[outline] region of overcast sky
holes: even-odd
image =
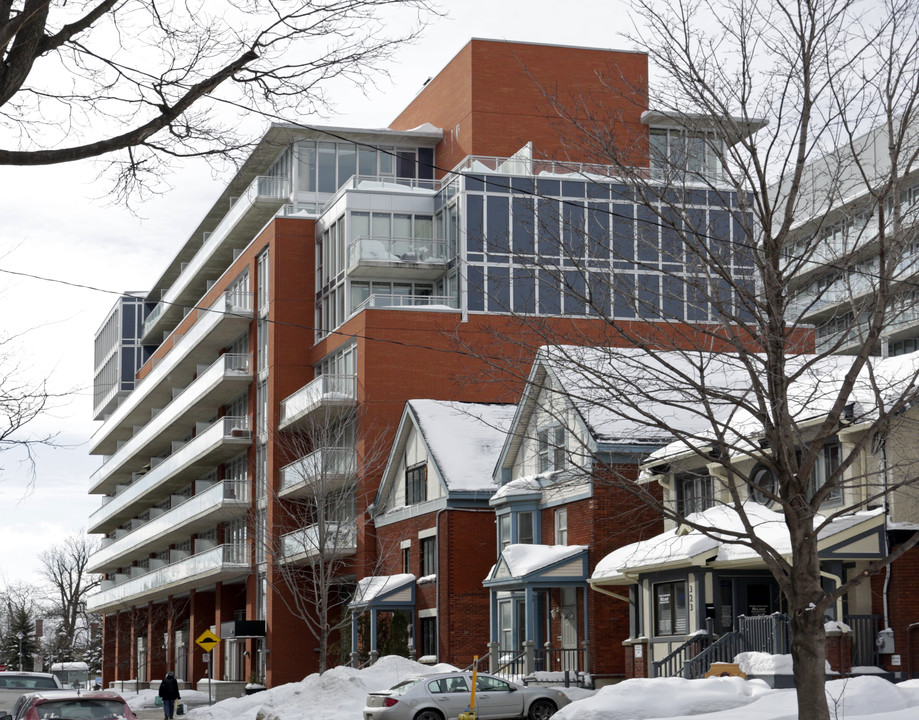
[[[135,213],[107,203],[107,184],[97,180],[98,164],[84,163],[41,168],[0,168],[3,210],[0,222],[0,300],[4,309],[1,328],[4,333],[25,333],[14,345],[23,372],[48,381],[51,392],[72,392],[34,426],[34,432],[59,431],[58,448],[39,452],[34,485],[29,483],[28,469],[11,452],[0,456],[0,583],[34,582],[39,552],[86,527],[86,517],[100,505],[100,497],[87,495],[88,478],[101,461],[87,454],[87,440],[97,428],[91,417],[92,338],[120,291],[147,291],[175,251],[183,244],[230,176],[215,177],[204,163],[181,168],[169,179],[175,189],[135,207]],[[400,50],[386,77],[366,97],[352,86],[335,87],[336,110],[330,116],[303,118],[303,122],[385,128],[430,77],[436,74],[472,37],[628,49],[618,32],[630,26],[623,3],[603,0],[569,0],[565,3],[543,0],[441,0],[450,17],[435,20],[417,43]],[[26,273],[96,288],[82,288],[10,274]]]

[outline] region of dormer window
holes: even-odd
[[[676,484],[678,496],[677,501],[678,512],[683,517],[695,513],[699,513],[714,506],[713,487],[713,479],[710,475],[694,474],[685,474],[677,477]]]
[[[836,441],[828,441],[824,446],[822,451],[818,457],[809,484],[809,491],[812,497],[817,492],[818,488],[822,487],[838,468],[840,464],[841,451],[840,444]],[[822,504],[828,506],[840,504],[842,500],[842,487],[834,487]]]

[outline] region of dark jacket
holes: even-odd
[[[170,673],[160,684],[158,694],[165,700],[175,700],[180,699],[180,695],[178,683],[174,676]]]

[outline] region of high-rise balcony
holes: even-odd
[[[92,491],[115,494],[90,516],[89,533],[109,532],[164,499],[170,492],[199,478],[220,464],[240,453],[252,443],[248,417],[228,417],[219,419],[208,427],[203,427],[196,436],[164,458],[156,459],[146,473],[137,477],[129,486],[117,489],[110,481],[99,482],[92,487]]]
[[[279,496],[283,498],[291,498],[309,496],[317,493],[322,494],[342,488],[354,479],[356,468],[356,452],[354,448],[326,447],[315,451],[282,468],[280,472],[280,485]]]
[[[202,369],[200,365],[213,363],[219,352],[247,329],[253,316],[251,293],[224,293],[207,309],[193,310],[196,320],[185,334],[175,337],[174,345],[164,357],[157,361],[146,376],[135,384],[135,388],[106,420],[90,441],[90,454],[115,454],[119,443],[131,439],[133,427],[145,425],[157,409],[164,408],[173,400],[174,388],[188,386]]]
[[[108,478],[123,481],[142,468],[150,458],[168,452],[172,443],[186,434],[189,427],[214,416],[219,408],[245,390],[253,378],[250,366],[250,356],[241,354],[223,354],[187,387],[177,392],[172,401],[141,428],[110,457],[93,475],[101,482]]]
[[[356,522],[328,522],[307,526],[281,536],[280,560],[285,563],[292,563],[326,561],[353,556],[356,552]]]
[[[353,278],[395,279],[406,278],[421,280],[433,280],[442,277],[448,266],[447,240],[417,238],[358,237],[348,246],[348,275]]]
[[[350,411],[356,406],[357,396],[357,384],[355,375],[329,375],[319,376],[281,402],[279,429],[290,429],[307,426],[317,416],[321,416],[323,422],[340,417]]]
[[[248,484],[243,481],[222,481],[188,498],[175,498],[175,503],[169,510],[163,510],[138,527],[122,533],[102,546],[89,560],[87,571],[94,573],[108,573],[136,558],[146,557],[153,551],[185,539],[195,533],[211,529],[219,523],[245,517],[250,507]]]
[[[353,313],[355,314],[369,308],[390,309],[410,309],[451,310],[459,310],[459,301],[455,296],[435,295],[374,293],[354,309]]]
[[[157,334],[171,330],[182,318],[183,306],[194,305],[207,290],[207,281],[219,277],[234,261],[234,252],[247,246],[262,227],[290,198],[290,184],[288,178],[271,176],[258,176],[235,202],[213,231],[208,234],[201,247],[184,268],[149,315],[144,324],[143,337],[145,342],[158,342]]]
[[[90,611],[101,613],[134,605],[141,605],[187,591],[193,588],[218,582],[229,582],[242,579],[250,572],[250,562],[247,546],[226,544],[217,546],[196,554],[131,577],[124,575],[117,576],[117,580],[104,580],[101,591],[87,597],[87,607]]]

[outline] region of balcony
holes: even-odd
[[[444,295],[411,295],[374,293],[355,308],[353,315],[369,308],[388,309],[402,309],[459,310],[458,298]]]
[[[187,386],[192,383],[204,363],[212,363],[220,351],[247,329],[253,316],[251,295],[247,293],[228,293],[223,294],[207,309],[194,310],[197,319],[185,334],[176,336],[174,346],[157,362],[143,379],[137,382],[134,389],[107,419],[91,440],[89,453],[111,455],[115,453],[119,443],[131,439],[133,427],[147,424],[154,410],[165,407],[173,401],[174,388]]]
[[[356,468],[356,451],[352,448],[327,447],[319,449],[282,468],[280,472],[280,485],[279,496],[285,499],[308,496],[317,492],[323,493],[340,489],[354,479]]]
[[[242,481],[223,481],[215,484],[189,498],[176,498],[172,507],[130,531],[119,531],[118,537],[114,538],[90,557],[87,571],[94,573],[107,573],[137,557],[146,557],[153,551],[188,538],[191,534],[213,528],[219,523],[246,516],[250,506],[247,483]]]
[[[136,477],[127,487],[118,488],[109,481],[105,483],[100,482],[93,486],[92,491],[115,494],[90,516],[89,533],[109,532],[162,500],[171,490],[175,490],[200,477],[221,463],[240,453],[252,443],[248,417],[224,417],[207,427],[201,429],[198,435],[165,457],[152,462],[149,471]]]
[[[188,428],[215,415],[220,407],[244,391],[252,380],[249,356],[240,354],[224,354],[198,376],[189,386],[178,392],[170,403],[141,428],[108,459],[93,475],[94,482],[100,482],[110,477],[125,480],[143,467],[150,457],[160,455],[169,451],[172,443],[185,434]]]
[[[356,522],[329,522],[308,526],[286,534],[281,537],[281,562],[290,563],[325,561],[353,556],[356,552]]]
[[[355,375],[321,375],[281,402],[279,429],[291,429],[307,425],[316,414],[323,413],[323,421],[340,417],[355,407],[357,398],[357,384]]]
[[[233,545],[220,545],[133,577],[118,575],[116,580],[103,581],[103,590],[88,597],[87,608],[94,612],[106,612],[163,599],[171,595],[178,594],[200,586],[243,579],[250,571],[249,551],[245,546]]]
[[[422,280],[434,280],[443,276],[449,263],[447,241],[419,238],[408,238],[358,237],[348,246],[348,275],[355,278],[394,279],[408,278]]]
[[[208,280],[216,280],[233,263],[235,251],[246,247],[260,230],[289,199],[290,187],[288,178],[269,176],[258,176],[235,202],[213,231],[205,237],[202,245],[169,288],[144,323],[143,338],[146,343],[158,343],[157,333],[169,331],[182,319],[183,306],[194,305],[206,292]]]

